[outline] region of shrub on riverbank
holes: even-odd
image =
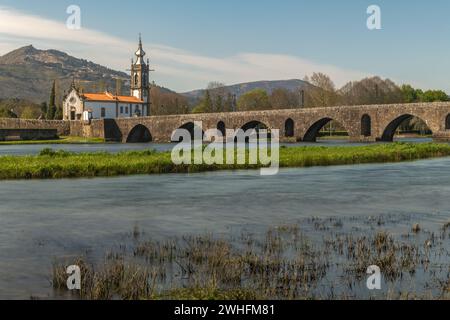
[[[170,152],[157,152],[153,150],[125,152],[114,154],[104,152],[92,153],[75,153],[62,151],[44,150],[41,154],[32,156],[0,156],[0,179],[47,179],[89,177],[106,177],[141,174],[182,173],[223,170],[246,169],[257,169],[260,165],[241,164],[227,165],[176,165],[172,162]],[[419,144],[403,143],[395,143],[391,144],[380,144],[367,146],[325,147],[314,146],[300,147],[281,147],[280,152],[280,167],[303,167],[393,162],[406,161],[437,157],[450,156],[450,145],[430,143]]]

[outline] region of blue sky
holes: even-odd
[[[448,17],[450,2],[444,0],[422,1],[349,0],[345,1],[257,0],[240,1],[188,0],[113,1],[59,0],[0,0],[0,55],[22,45],[32,44],[39,48],[55,48],[121,70],[129,68],[128,64],[136,45],[138,33],[142,32],[145,48],[156,70],[153,76],[158,83],[179,91],[183,91],[203,87],[210,81],[220,81],[229,84],[243,81],[300,78],[316,70],[330,74],[338,86],[364,76],[377,75],[390,78],[399,83],[408,83],[425,88],[441,88],[450,92],[450,21]],[[66,9],[71,3],[81,7],[82,31],[65,30]],[[372,4],[380,5],[382,17],[382,30],[369,31],[366,26],[367,7]]]

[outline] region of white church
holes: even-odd
[[[149,60],[145,63],[144,58],[146,54],[143,49],[141,38],[139,38],[139,47],[135,54],[137,58],[132,60],[131,73],[131,91],[130,96],[123,96],[114,94],[107,91],[102,93],[85,93],[75,87],[73,82],[71,89],[65,98],[63,104],[63,116],[64,120],[77,120],[108,119],[150,116],[150,110]]]

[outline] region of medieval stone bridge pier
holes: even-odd
[[[315,141],[320,130],[328,123],[334,120],[341,124],[347,131],[352,142],[367,141],[392,141],[395,131],[404,120],[414,116],[422,119],[433,133],[433,137],[437,140],[450,140],[450,102],[443,103],[431,103],[355,106],[346,106],[323,108],[274,110],[264,111],[206,114],[197,114],[166,116],[157,116],[141,118],[127,118],[111,120],[94,120],[89,123],[71,122],[71,134],[80,136],[101,137],[111,141],[132,142],[152,141],[157,142],[170,142],[173,131],[178,128],[192,129],[194,122],[201,121],[203,125],[202,130],[215,129],[249,129],[261,124],[270,129],[279,129],[281,140],[288,141],[302,141],[311,142]]]
[[[126,142],[170,142],[173,131],[179,128],[193,129],[193,122],[202,122],[202,130],[215,129],[223,130],[228,129],[247,129],[263,125],[269,129],[279,129],[281,141],[315,141],[319,132],[328,122],[335,120],[345,128],[352,142],[392,141],[395,131],[404,120],[414,116],[422,119],[433,133],[435,140],[450,141],[450,102],[434,103],[403,104],[358,106],[346,106],[323,108],[275,110],[263,111],[208,114],[196,114],[96,120],[90,122],[74,121],[44,121],[34,120],[0,119],[0,129],[57,129],[60,135],[67,135],[104,138],[109,141]]]

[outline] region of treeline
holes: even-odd
[[[448,101],[448,96],[443,90],[431,90],[425,91],[413,88],[410,84],[399,86],[389,79],[384,80],[379,77],[373,77],[348,83],[338,90],[330,77],[322,73],[315,73],[310,77],[305,77],[304,80],[311,85],[300,88],[295,92],[282,88],[276,89],[269,93],[263,89],[255,89],[242,95],[237,99],[227,91],[224,85],[219,83],[210,83],[205,91],[204,96],[191,112],[196,113],[244,111],[279,109],[325,107],[344,105],[362,105],[425,102]]]

